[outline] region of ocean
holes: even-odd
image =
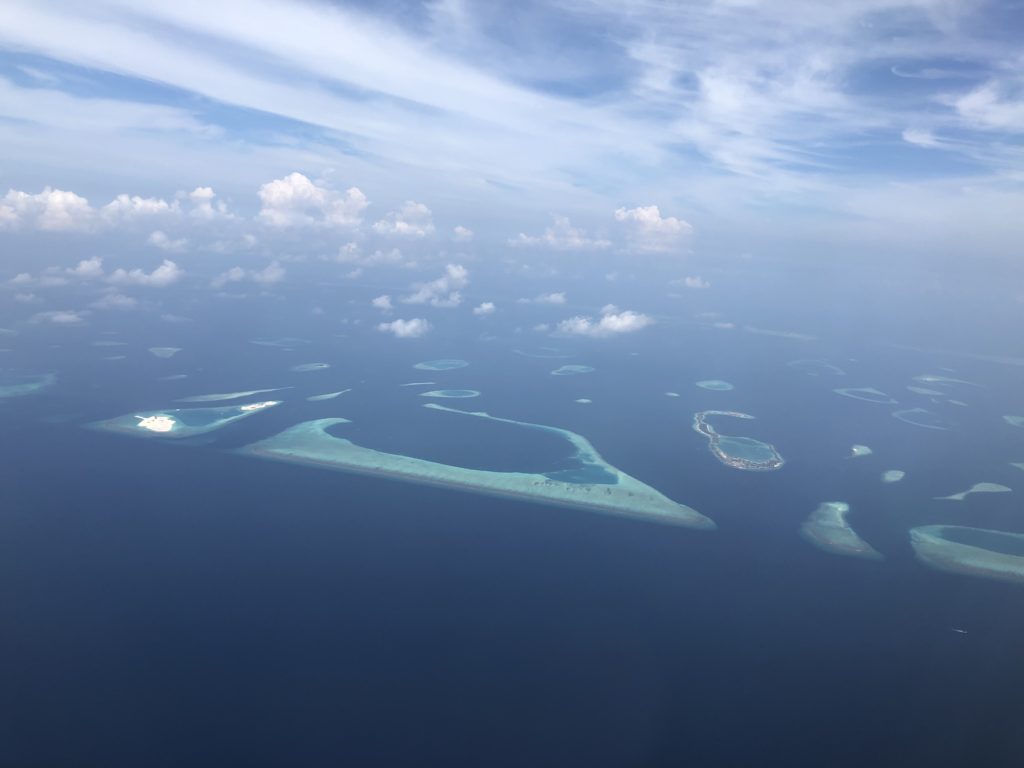
[[[646,335],[600,342],[449,333],[442,343],[382,344],[361,334],[284,327],[262,311],[208,322],[69,330],[56,349],[39,341],[14,351],[16,366],[57,371],[58,384],[33,396],[0,402],[5,449],[2,473],[0,765],[226,765],[735,766],[1017,765],[1024,746],[1024,613],[1020,586],[933,571],[914,559],[906,532],[915,525],[945,523],[1021,531],[1017,493],[972,495],[962,502],[934,500],[983,480],[1023,487],[1024,431],[1006,425],[1024,369],[844,339],[833,344],[692,324],[661,323]],[[439,401],[448,406],[572,430],[588,438],[608,462],[717,521],[718,531],[703,532],[589,512],[255,459],[231,451],[309,418],[343,417],[352,421],[331,431],[368,447],[496,471],[542,471],[567,465],[566,445],[547,433],[426,410],[420,390],[478,388],[480,398]],[[282,405],[198,438],[135,439],[82,427],[132,411],[168,408],[188,395],[288,386],[252,399],[281,398]],[[778,472],[742,472],[717,462],[690,423],[698,410],[736,410],[758,418],[716,421],[719,430],[773,443],[787,462]],[[816,550],[797,533],[802,521],[823,501],[846,501],[854,529],[885,557],[879,562]],[[905,389],[928,372],[975,381],[983,386],[945,385],[940,403]],[[933,409],[952,425],[946,432],[898,422],[892,410],[917,406]],[[877,387],[901,403],[888,406],[840,397],[835,387]],[[811,377],[786,362],[825,358],[847,373]],[[468,368],[437,372],[412,369],[415,362],[444,357],[465,358]],[[281,348],[251,344],[250,339],[293,336],[310,340]],[[550,376],[561,364],[590,364],[593,374]],[[565,360],[517,355],[547,345],[560,348]],[[693,382],[714,378],[732,382],[732,391],[700,390]],[[181,346],[169,360],[151,356],[147,346]],[[327,370],[298,373],[289,368],[307,362],[330,362]],[[304,398],[349,387],[352,391],[322,403]],[[882,484],[887,468],[907,471],[902,483]],[[854,442],[873,447],[871,456],[849,458]]]

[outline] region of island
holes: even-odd
[[[927,525],[910,529],[910,542],[918,560],[931,567],[946,572],[969,575],[1020,584],[1024,584],[1024,534],[964,526],[944,525]]]
[[[750,471],[769,471],[779,469],[785,462],[773,445],[748,437],[726,435],[718,433],[707,421],[709,416],[724,416],[742,419],[754,419],[755,417],[741,412],[708,410],[694,414],[693,429],[708,438],[708,449],[720,461],[731,468]]]
[[[968,489],[964,491],[945,496],[941,496],[933,497],[937,500],[944,500],[963,501],[968,495],[982,493],[996,493],[1011,492],[1012,489],[1004,485],[988,482],[981,482],[973,485]]]
[[[288,370],[295,372],[309,372],[325,370],[331,367],[329,363],[319,362],[310,362],[293,366]]]
[[[854,444],[851,448],[851,454],[850,458],[855,458],[873,454],[873,450],[868,446],[860,444]]]
[[[556,369],[551,371],[551,375],[560,376],[577,375],[591,373],[595,370],[593,367],[585,365],[563,365]]]
[[[734,386],[729,382],[721,380],[703,380],[696,382],[696,386],[704,389],[716,391],[724,391],[733,390]]]
[[[580,404],[592,404],[592,399],[588,398],[579,398],[574,400],[575,403]]]
[[[906,472],[902,470],[887,470],[882,473],[882,482],[887,483],[895,483],[900,481],[906,476]]]
[[[4,399],[32,395],[52,386],[57,380],[57,376],[53,373],[21,373],[13,371],[0,371],[0,399]]]
[[[1012,415],[1004,415],[1003,418],[1005,422],[1015,427],[1024,428],[1024,416]]]
[[[441,390],[436,390],[420,393],[420,397],[445,398],[450,398],[454,399],[478,397],[481,393],[479,391],[470,389],[443,389]]]
[[[214,402],[245,398],[250,397],[254,395],[277,391],[290,388],[290,387],[260,389],[234,392],[197,395],[180,398],[175,402],[191,403]]]
[[[849,524],[847,517],[850,511],[849,503],[836,501],[822,502],[801,526],[800,533],[808,541],[818,548],[833,554],[877,560],[882,559],[882,555],[856,533]]]
[[[651,487],[607,463],[584,437],[565,429],[492,416],[485,412],[467,412],[431,403],[424,406],[455,418],[484,419],[553,433],[565,439],[573,449],[574,468],[544,473],[501,472],[466,468],[367,448],[331,434],[328,430],[351,421],[343,418],[331,418],[302,422],[274,436],[241,448],[239,452],[258,457],[423,484],[427,484],[491,495],[510,497],[705,530],[715,529],[714,522],[691,508],[670,499]]]
[[[92,423],[90,428],[141,437],[186,438],[208,433],[272,407],[279,405],[281,401],[265,401],[240,405],[135,412],[111,419]]]
[[[951,424],[939,415],[922,408],[913,408],[909,409],[893,411],[892,416],[901,421],[920,427],[936,430],[941,430],[945,431],[951,429]]]
[[[412,367],[418,370],[441,371],[463,368],[470,364],[466,361],[461,359],[437,359],[414,364]]]
[[[832,390],[837,394],[854,399],[875,403],[884,404],[895,404],[899,402],[877,389],[870,387],[864,387],[860,388],[840,388]]]

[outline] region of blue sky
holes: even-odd
[[[43,231],[131,241],[184,260],[195,250],[251,252],[260,242],[263,261],[239,267],[256,273],[277,257],[272,248],[349,251],[352,270],[387,262],[390,252],[447,254],[472,242],[518,254],[593,251],[606,259],[713,257],[716,252],[797,251],[807,258],[864,253],[1019,257],[1024,159],[1024,12],[1018,3],[950,0],[716,1],[690,2],[571,0],[499,4],[464,1],[359,3],[259,0],[159,2],[7,0],[0,11],[0,186],[0,225],[11,238]]]

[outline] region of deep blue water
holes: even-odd
[[[392,344],[312,334],[306,329],[249,329],[240,322],[216,338],[189,326],[117,330],[127,347],[90,348],[95,333],[13,354],[17,364],[58,371],[60,382],[45,394],[0,404],[5,446],[0,492],[1,611],[0,765],[348,765],[627,766],[650,765],[1018,765],[1024,744],[1024,589],[931,571],[913,560],[906,533],[910,526],[939,522],[1023,531],[1018,493],[972,496],[962,503],[932,500],[983,480],[1024,487],[1024,474],[1006,463],[1024,460],[1024,432],[1002,423],[1001,414],[1017,412],[1021,370],[874,346],[861,348],[734,333],[656,328],[646,340],[563,344],[573,359],[553,361],[515,355],[522,340]],[[334,431],[370,447],[484,468],[535,471],[569,469],[568,446],[547,434],[423,409],[414,380],[483,391],[480,398],[450,405],[573,430],[587,437],[609,462],[716,520],[720,530],[708,533],[254,459],[229,451],[305,419],[338,416],[354,421]],[[287,385],[283,405],[193,441],[139,440],[80,428],[92,420],[172,406],[176,396]],[[729,424],[731,431],[773,443],[788,462],[778,473],[744,473],[719,464],[690,424],[694,411],[741,410],[759,418]],[[847,501],[855,527],[887,559],[861,562],[817,551],[796,535],[800,523],[821,501]],[[946,367],[987,387],[950,390],[970,408],[939,404],[905,390],[912,376]],[[946,433],[892,419],[892,409],[931,408],[956,425]],[[843,377],[808,377],[785,362],[825,356],[849,372]],[[875,386],[901,402],[890,407],[837,396],[838,386]],[[295,353],[246,343],[267,334],[314,338]],[[440,357],[464,357],[471,367],[443,372],[415,371],[412,363]],[[558,378],[548,372],[562,363],[593,365],[594,373]],[[730,393],[701,390],[692,382],[719,377],[737,385]],[[331,362],[329,370],[295,374],[288,367],[308,359]],[[152,358],[144,348],[167,344],[185,348],[170,360]],[[909,472],[904,482],[883,486],[878,476],[892,467]],[[354,387],[336,400],[309,404],[305,396]],[[871,445],[873,456],[847,460],[852,443]]]

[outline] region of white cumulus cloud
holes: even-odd
[[[600,338],[618,334],[634,332],[651,325],[654,321],[650,316],[629,310],[619,311],[612,305],[607,305],[602,311],[600,318],[596,319],[584,316],[576,316],[560,322],[557,327],[558,332],[566,334]]]
[[[358,226],[362,220],[362,213],[369,204],[365,195],[355,186],[341,193],[315,183],[301,173],[294,172],[286,176],[263,184],[257,192],[261,202],[259,219],[269,225],[276,227],[288,227],[318,225],[348,227]]]
[[[711,286],[710,282],[703,279],[699,276],[685,276],[682,281],[683,286],[690,289],[705,289]]]
[[[472,230],[463,226],[459,225],[453,228],[453,239],[457,242],[468,242],[472,240],[474,235]]]
[[[469,283],[469,271],[462,265],[448,264],[443,275],[432,281],[415,285],[416,291],[400,300],[405,304],[421,304],[428,303],[436,307],[454,307],[460,305],[462,298],[460,290]]]
[[[473,314],[479,316],[493,315],[496,310],[496,306],[493,302],[484,302],[472,309]]]
[[[399,210],[388,213],[385,218],[375,223],[372,228],[379,234],[421,238],[433,233],[435,229],[430,208],[424,204],[407,200]]]
[[[516,303],[524,304],[528,304],[532,303],[537,304],[558,305],[562,305],[566,303],[566,294],[563,292],[550,292],[552,293],[542,294],[532,298],[519,298]]]
[[[239,266],[232,267],[211,280],[211,286],[215,288],[222,288],[228,283],[248,281],[264,285],[279,283],[284,277],[287,271],[275,260],[261,270],[247,270]]]
[[[65,270],[68,275],[85,280],[99,279],[103,276],[102,257],[96,257],[80,260],[76,266]]]
[[[52,231],[82,231],[90,229],[94,224],[95,212],[86,199],[72,192],[46,187],[38,195],[12,189],[0,200],[0,229],[18,229],[22,228]]]
[[[50,323],[60,325],[74,325],[83,323],[88,311],[60,310],[52,310],[35,314],[30,321],[34,323]]]
[[[385,294],[375,297],[371,302],[371,306],[382,311],[391,311],[393,307],[392,301],[390,296]]]
[[[620,208],[615,211],[615,219],[627,227],[627,243],[632,250],[647,252],[666,252],[680,248],[687,241],[693,230],[692,226],[684,220],[674,217],[662,217],[657,205],[629,209]]]
[[[146,198],[121,194],[100,210],[102,216],[108,223],[114,223],[133,220],[139,218],[179,213],[179,205],[177,201],[169,202],[163,199],[155,198]]]
[[[105,294],[99,299],[91,304],[92,308],[103,309],[108,309],[127,310],[135,308],[138,304],[137,300],[114,290]]]
[[[600,237],[592,238],[582,230],[573,226],[568,218],[563,216],[555,216],[552,225],[546,228],[543,234],[534,236],[521,233],[507,242],[512,246],[545,247],[555,250],[568,250],[601,249],[609,247],[611,243],[606,239]]]
[[[171,239],[167,234],[160,230],[156,230],[149,235],[147,242],[151,245],[165,251],[174,252],[180,252],[185,250],[188,244],[188,240],[184,238],[176,239]]]
[[[114,271],[107,280],[114,284],[127,284],[156,287],[166,287],[179,281],[185,275],[184,271],[173,261],[166,259],[149,274],[139,268],[128,271],[122,268]]]
[[[409,320],[399,319],[389,322],[382,322],[376,326],[377,330],[381,332],[391,333],[398,338],[418,338],[430,331],[431,325],[427,320],[420,318],[414,318]]]

